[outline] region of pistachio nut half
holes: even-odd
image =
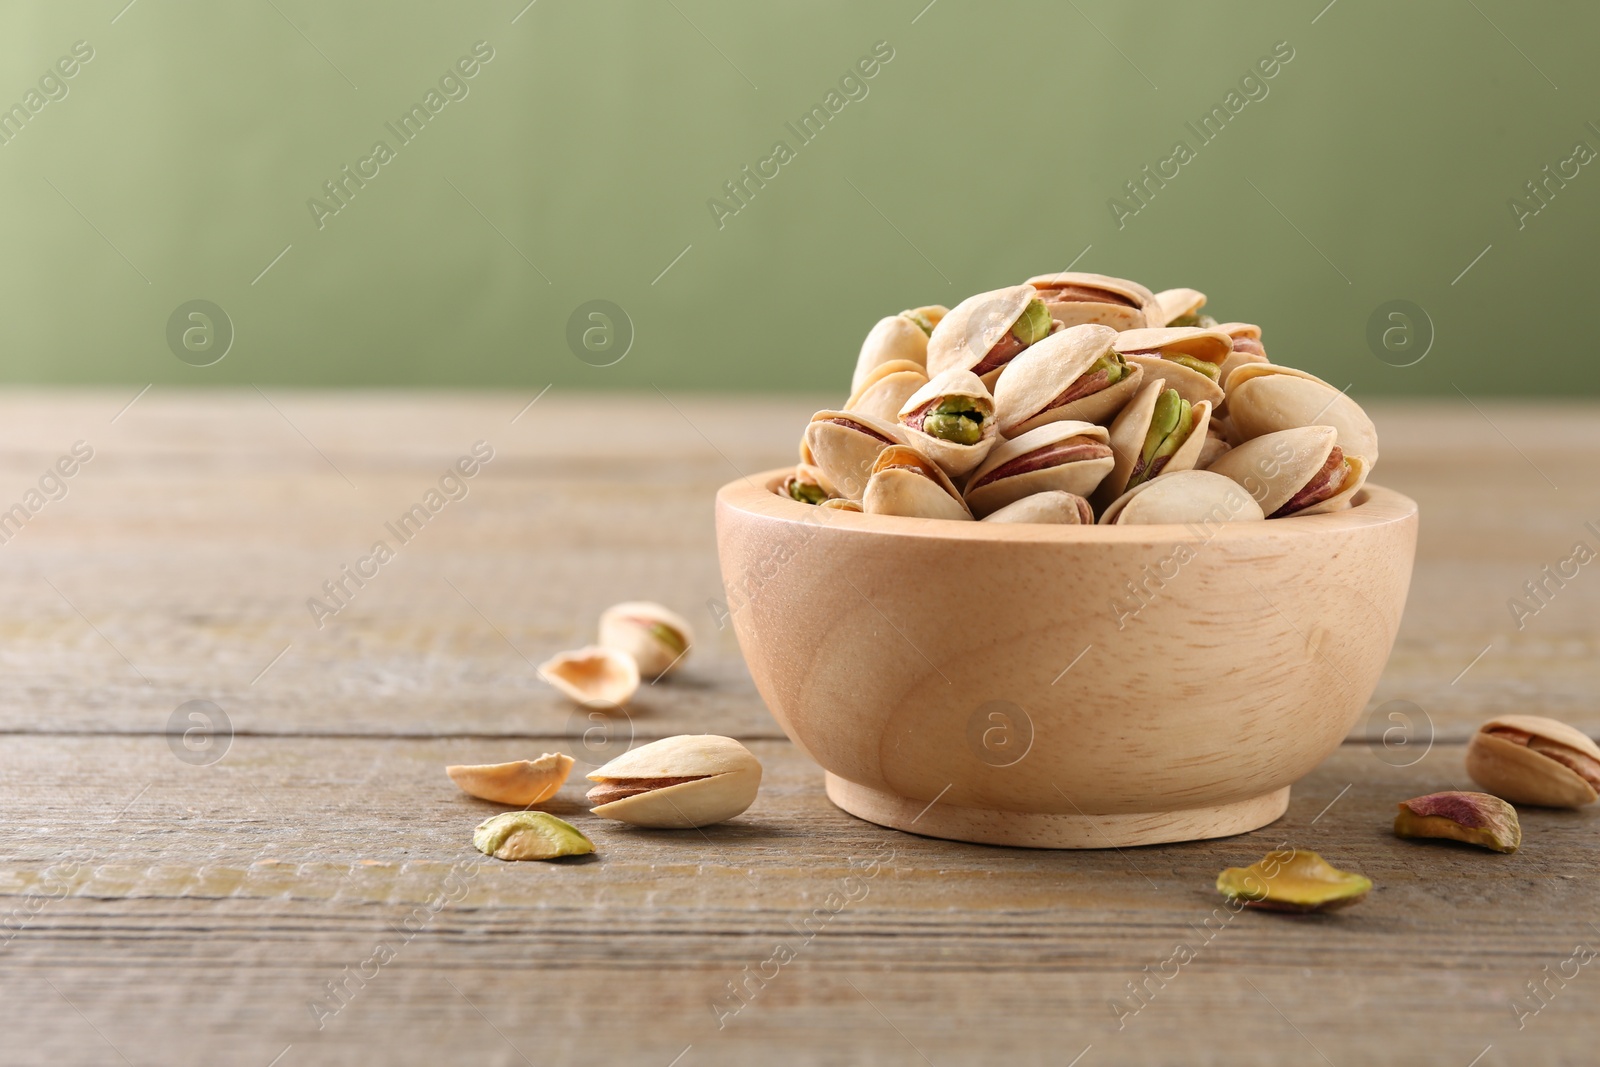
[[[1088,497],[1114,465],[1105,427],[1086,422],[1069,421],[1049,423],[997,444],[966,482],[964,497],[974,514],[983,517],[1027,496],[1048,490],[1057,490]]]
[[[908,361],[920,367],[926,367],[928,338],[934,326],[945,313],[943,306],[935,305],[906,311],[879,320],[869,332],[859,351],[851,386],[852,394],[861,391],[868,375],[881,364],[897,361]]]
[[[594,814],[643,827],[677,829],[701,827],[735,817],[749,808],[757,794],[762,774],[761,763],[737,740],[715,735],[680,735],[659,740],[630,750],[586,776],[598,784],[587,793]]]
[[[1193,405],[1163,381],[1148,381],[1117,416],[1109,430],[1108,441],[1115,455],[1114,467],[1097,489],[1096,500],[1103,508],[1129,489],[1165,473],[1192,469],[1196,466],[1207,435],[1212,404],[1204,399]]]
[[[620,602],[602,613],[599,623],[599,644],[628,653],[635,661],[642,676],[654,679],[666,676],[681,666],[694,644],[693,630],[685,618],[657,602]]]
[[[506,861],[556,859],[564,856],[594,853],[593,843],[578,829],[565,821],[543,811],[504,812],[486,819],[475,828],[473,842],[476,848],[487,855]]]
[[[1429,838],[1454,840],[1505,853],[1515,852],[1520,845],[1521,836],[1520,823],[1514,808],[1503,799],[1485,793],[1454,791],[1446,791],[1399,802],[1393,826],[1395,835],[1404,838]]]
[[[962,476],[978,465],[987,454],[997,437],[995,401],[979,377],[971,372],[954,369],[940,374],[908,398],[898,413],[898,421],[903,428],[907,442],[938,464],[952,478]]]
[[[982,521],[1005,524],[1093,525],[1094,521],[1093,510],[1088,500],[1075,494],[1058,490],[1048,490],[1024,497],[986,515]]]
[[[896,423],[860,412],[822,410],[814,414],[805,432],[805,440],[816,466],[837,495],[856,500],[860,499],[878,453],[891,445],[904,443],[904,433]]]
[[[929,381],[924,366],[905,360],[893,360],[878,366],[868,373],[859,389],[854,392],[844,406],[845,411],[866,413],[887,421],[894,421],[908,398]]]
[[[792,472],[781,481],[776,492],[780,495],[804,504],[819,505],[834,496],[826,477],[819,468],[802,462],[794,468]]]
[[[1207,302],[1206,294],[1189,288],[1173,288],[1155,293],[1155,299],[1160,311],[1160,315],[1148,315],[1151,327],[1191,327],[1210,328],[1216,326],[1215,320],[1201,310]]]
[[[1466,771],[1472,779],[1490,792],[1514,803],[1553,807],[1579,807],[1594,802],[1600,795],[1600,749],[1591,738],[1567,724],[1542,716],[1508,715],[1489,720],[1471,737],[1466,754]]]
[[[1277,848],[1249,867],[1224,869],[1217,878],[1216,887],[1225,898],[1263,909],[1301,913],[1332,911],[1352,905],[1364,899],[1373,887],[1371,881],[1362,875],[1338,870],[1313,851]]]
[[[1368,468],[1363,457],[1346,455],[1336,444],[1337,431],[1331,426],[1307,426],[1270,433],[1241,443],[1214,460],[1208,469],[1237,481],[1255,498],[1268,518],[1326,513],[1347,507],[1367,478]]]
[[[1311,425],[1333,426],[1338,432],[1337,446],[1347,455],[1363,457],[1368,468],[1375,467],[1378,457],[1377,433],[1370,418],[1353,399],[1324,380],[1303,371],[1268,363],[1248,363],[1233,369],[1227,381],[1230,419],[1241,438],[1248,439],[1280,430]]]
[[[878,456],[862,500],[862,508],[866,513],[922,518],[970,520],[973,516],[950,478],[936,463],[913,447],[897,445],[884,449]]]
[[[535,760],[524,760],[488,765],[451,765],[446,767],[447,776],[464,792],[473,797],[498,803],[525,807],[544,802],[554,796],[565,782],[574,764],[573,758],[562,753],[545,753]]]
[[[1226,477],[1202,470],[1183,470],[1141,483],[1125,492],[1106,508],[1100,519],[1101,525],[1180,524],[1209,528],[1221,522],[1258,521],[1264,517],[1260,507],[1242,487]]]
[[[1061,327],[1053,321],[1033,286],[1024,284],[974,295],[961,302],[940,320],[928,339],[927,367],[930,378],[952,369],[968,370],[978,375],[990,389],[1006,364],[1017,355]]]
[[[1142,378],[1143,370],[1131,367],[1112,347],[1117,334],[1107,326],[1086,323],[1072,326],[1055,333],[1015,358],[1000,376],[994,391],[999,433],[1007,439],[1056,421],[1107,422],[1133,396]]]
[[[640,681],[639,669],[633,657],[627,653],[611,647],[597,645],[560,653],[540,664],[537,669],[542,679],[582,706],[599,709],[615,709],[625,706],[638,689]]]
[[[1084,323],[1102,324],[1118,331],[1152,326],[1160,313],[1154,294],[1138,282],[1087,272],[1063,271],[1029,278],[1028,282],[1045,302],[1048,314],[1068,327]]]

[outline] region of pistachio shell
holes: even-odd
[[[1183,365],[1156,355],[1135,353],[1123,355],[1130,365],[1137,365],[1144,369],[1143,385],[1147,386],[1153,382],[1165,382],[1167,388],[1175,389],[1182,398],[1194,405],[1206,400],[1214,410],[1221,404],[1225,396],[1223,389],[1214,381],[1203,374]]]
[[[974,514],[983,517],[1023,497],[1048,490],[1058,490],[1088,497],[1113,466],[1109,453],[1079,458],[1048,457],[1051,450],[1068,447],[1071,440],[1080,438],[1096,452],[1110,453],[1106,428],[1086,422],[1056,422],[1025,432],[1017,437],[997,444],[967,480],[964,497]],[[1031,456],[1045,464],[1039,468],[993,477],[1015,461],[1022,461]]]
[[[1219,364],[1218,381],[1224,383],[1228,382],[1232,373],[1240,366],[1255,363],[1268,363],[1267,357],[1257,353],[1235,349]]]
[[[927,367],[930,378],[951,369],[970,370],[980,364],[992,348],[1010,329],[1037,294],[1031,286],[1023,284],[974,295],[961,302],[942,318],[927,341]]]
[[[1208,430],[1207,434],[1194,467],[1200,470],[1206,470],[1217,460],[1231,448],[1224,436]]]
[[[1207,301],[1206,295],[1200,291],[1188,288],[1172,288],[1155,293],[1155,302],[1158,308],[1158,314],[1146,313],[1152,327],[1164,327],[1173,320],[1186,315],[1198,313],[1205,305]]]
[[[863,508],[860,502],[855,501],[840,497],[833,497],[822,502],[819,506],[826,509],[861,513]]]
[[[541,678],[582,706],[596,708],[619,708],[627,704],[637,690],[640,682],[639,670],[632,656],[617,649],[597,645],[560,653],[539,665],[538,672]]]
[[[601,616],[599,624],[599,644],[627,652],[635,661],[642,676],[657,678],[675,671],[685,660],[694,643],[693,629],[684,617],[657,603],[651,602],[623,602],[608,608]]]
[[[1600,749],[1591,738],[1563,722],[1539,716],[1509,715],[1489,720],[1473,735],[1466,753],[1466,771],[1473,780],[1496,795],[1516,803],[1554,807],[1581,807],[1600,798],[1595,785],[1600,778]]]
[[[563,856],[589,854],[594,852],[593,843],[574,826],[548,813],[540,811],[519,811],[503,813],[486,819],[475,828],[473,842],[478,850],[495,858],[508,861],[557,859]]]
[[[525,760],[489,765],[451,765],[446,768],[447,775],[468,795],[493,802],[524,807],[544,802],[555,795],[567,779],[574,762],[572,757],[559,753],[545,753],[536,760]]]
[[[904,444],[903,430],[897,424],[865,413],[823,410],[814,414],[805,434],[805,439],[815,461],[837,494],[850,499],[860,500],[877,454],[892,444]]]
[[[1337,910],[1358,903],[1373,888],[1370,880],[1358,874],[1338,870],[1313,851],[1281,849],[1270,852],[1260,861],[1248,867],[1225,869],[1217,878],[1216,888],[1227,898],[1265,909],[1305,913]]]
[[[845,404],[843,410],[866,413],[887,421],[894,421],[907,399],[928,382],[924,367],[905,360],[895,360],[880,365],[870,372],[862,385]]]
[[[863,387],[868,375],[880,365],[894,361],[908,361],[918,366],[926,366],[928,336],[916,323],[902,313],[880,319],[869,332],[859,351],[851,386],[852,395]]]
[[[1131,374],[1110,386],[1059,406],[1055,403],[1101,359],[1112,355],[1116,333],[1107,326],[1086,323],[1068,327],[1042,340],[1014,358],[1003,370],[993,391],[1000,435],[1011,438],[1054,421],[1100,421],[1109,420],[1135,393],[1142,372]]]
[[[1329,513],[1350,507],[1357,492],[1364,486],[1369,469],[1366,460],[1358,455],[1346,457],[1347,473],[1339,491],[1334,495],[1316,503],[1293,512],[1294,516],[1305,516]]]
[[[1330,425],[1338,431],[1337,445],[1348,455],[1362,455],[1370,469],[1379,460],[1376,428],[1357,402],[1327,382],[1309,373],[1269,363],[1247,363],[1234,369],[1227,380],[1230,416],[1239,434],[1248,439],[1280,430],[1311,425]]]
[[[987,454],[997,438],[995,401],[979,377],[968,370],[952,369],[936,376],[907,398],[897,413],[906,442],[934,461],[950,478],[960,477],[975,468]],[[944,398],[971,399],[974,409],[984,413],[978,443],[964,444],[933,436],[914,426],[917,413],[929,404]]]
[[[600,785],[590,791],[590,800],[604,800],[591,810],[594,814],[640,826],[675,829],[700,827],[732,818],[747,810],[757,795],[763,769],[756,757],[734,739],[713,735],[682,735],[663,739],[635,748],[586,776]]]
[[[973,516],[953,483],[940,467],[914,448],[907,446],[891,446],[878,455],[861,504],[866,513],[922,518],[970,520]]]
[[[1006,524],[1035,524],[1090,525],[1094,523],[1093,511],[1088,500],[1081,496],[1058,490],[1049,490],[1024,497],[986,515],[982,521]]]
[[[1208,528],[1220,522],[1257,521],[1264,517],[1260,507],[1241,486],[1226,477],[1202,470],[1185,470],[1159,476],[1136,486],[1123,494],[1107,507],[1100,520],[1103,525],[1184,524]]]
[[[1234,447],[1214,461],[1209,469],[1230,478],[1245,488],[1261,507],[1264,514],[1271,515],[1284,505],[1322,469],[1335,445],[1337,431],[1327,426],[1306,426],[1276,432],[1248,440]]]
[[[1231,337],[1220,329],[1189,327],[1166,327],[1162,328],[1128,330],[1117,335],[1115,348],[1126,355],[1136,354],[1157,355],[1167,358],[1174,354],[1183,355],[1213,363],[1221,363],[1231,353],[1233,345]]]
[[[1141,328],[1152,324],[1151,317],[1160,315],[1154,294],[1138,282],[1087,272],[1063,271],[1029,278],[1028,284],[1045,295],[1047,312],[1066,327],[1087,323],[1101,324],[1116,330]],[[1062,286],[1071,286],[1081,290],[1098,290],[1123,299],[1099,300],[1076,298],[1050,300],[1048,293]]]
[[[798,502],[820,504],[835,494],[825,475],[819,468],[802,462],[786,477],[779,484],[776,494]]]
[[[1399,803],[1394,824],[1394,833],[1401,838],[1430,838],[1454,840],[1505,853],[1515,852],[1520,845],[1521,836],[1520,823],[1514,808],[1502,799],[1485,793],[1448,791],[1415,798]]]
[[[1113,468],[1097,489],[1095,501],[1103,507],[1107,506],[1126,491],[1140,457],[1160,395],[1170,387],[1161,381],[1147,381],[1112,423],[1107,437],[1115,457]],[[1206,439],[1212,404],[1203,400],[1192,406],[1190,427],[1182,443],[1166,462],[1157,476],[1193,469],[1197,464]]]

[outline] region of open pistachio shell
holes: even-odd
[[[669,829],[702,827],[737,816],[747,810],[756,797],[762,774],[761,764],[738,740],[714,735],[681,735],[657,741],[632,749],[586,776],[598,785],[587,794],[594,814],[639,826]]]
[[[878,366],[868,373],[861,387],[854,392],[844,406],[844,411],[863,412],[888,421],[894,421],[907,399],[928,382],[924,366],[905,360],[894,360]]]
[[[1147,387],[1153,382],[1165,382],[1167,388],[1175,389],[1182,398],[1194,405],[1206,400],[1214,409],[1221,405],[1225,396],[1223,389],[1210,377],[1189,367],[1154,354],[1123,354],[1129,365],[1137,365],[1143,369],[1142,385]]]
[[[1229,335],[1233,343],[1233,351],[1259,355],[1264,362],[1268,357],[1261,340],[1263,331],[1258,324],[1238,322],[1218,323],[1215,328]]]
[[[970,371],[953,369],[939,374],[906,399],[897,413],[906,441],[933,461],[952,478],[962,476],[978,465],[987,454],[998,436],[995,401],[979,377]]]
[[[1123,494],[1107,507],[1099,522],[1104,525],[1185,524],[1209,528],[1221,522],[1256,521],[1264,517],[1260,507],[1242,487],[1228,478],[1204,470],[1185,470],[1172,473],[1141,483]]]
[[[694,643],[693,629],[685,618],[657,602],[620,602],[602,613],[599,623],[599,644],[626,652],[633,657],[642,676],[654,679],[667,675],[682,665]]]
[[[1263,355],[1252,352],[1235,349],[1218,366],[1218,381],[1224,384],[1228,382],[1234,370],[1244,365],[1254,363],[1268,363],[1267,358]]]
[[[868,333],[859,351],[851,386],[852,395],[861,390],[868,375],[883,364],[896,361],[907,361],[921,367],[926,365],[928,335],[914,319],[903,312],[879,320]]]
[[[597,645],[560,653],[539,665],[538,672],[542,679],[582,706],[603,709],[615,709],[626,705],[638,689],[640,678],[638,666],[632,656],[618,649]]]
[[[1035,524],[1090,525],[1094,523],[1092,507],[1085,497],[1058,490],[1050,490],[1027,496],[986,515],[982,521],[1006,524]]]
[[[543,802],[554,796],[565,782],[574,764],[573,758],[562,753],[545,753],[535,760],[524,760],[488,765],[449,765],[445,772],[461,790],[471,796],[498,803],[525,807]]]
[[[1113,468],[1098,488],[1095,499],[1101,507],[1107,506],[1132,486],[1164,474],[1193,469],[1197,464],[1206,440],[1211,404],[1204,400],[1192,405],[1163,381],[1147,381],[1112,423],[1108,433],[1108,441],[1115,457]],[[1157,415],[1171,417],[1174,407],[1187,410],[1188,425],[1174,424],[1164,435],[1156,425]],[[1153,454],[1150,445],[1160,443]]]
[[[1319,514],[1346,507],[1365,481],[1369,467],[1361,456],[1335,455],[1337,431],[1327,426],[1306,426],[1276,432],[1242,442],[1214,460],[1208,469],[1233,479],[1251,493],[1268,517],[1281,517],[1286,508],[1294,514]],[[1311,502],[1301,499],[1308,489],[1314,490]]]
[[[1204,327],[1213,325],[1215,321],[1201,311],[1207,301],[1206,295],[1198,290],[1187,288],[1172,288],[1155,293],[1155,301],[1158,306],[1159,314],[1146,313],[1152,327],[1177,326],[1197,326]]]
[[[1084,323],[1102,324],[1119,331],[1153,326],[1152,318],[1160,315],[1154,294],[1138,282],[1087,272],[1064,271],[1034,277],[1027,281],[1046,302],[1046,308],[1052,317],[1068,327]]]
[[[904,433],[897,424],[865,413],[823,410],[814,414],[805,434],[805,440],[817,466],[837,494],[850,499],[860,500],[877,454],[891,444],[904,444]]]
[[[1135,393],[1143,374],[1116,356],[1112,346],[1117,334],[1107,326],[1086,323],[1068,327],[1042,340],[1012,360],[999,377],[994,394],[1000,435],[1010,438],[1052,422],[1065,421],[1107,422]]]
[[[1541,716],[1510,715],[1488,720],[1470,740],[1465,758],[1468,776],[1494,794],[1516,803],[1554,807],[1579,807],[1600,800],[1600,748],[1591,738],[1565,723]]]
[[[1285,429],[1313,425],[1333,426],[1338,432],[1337,444],[1345,454],[1363,456],[1369,468],[1375,466],[1379,456],[1376,429],[1360,405],[1339,389],[1309,373],[1268,363],[1251,363],[1234,368],[1227,381],[1230,417],[1238,433],[1246,439]]]
[[[952,481],[937,464],[914,448],[896,445],[883,450],[878,456],[864,494],[862,506],[866,513],[937,519],[970,520],[973,516]]]
[[[1024,284],[974,295],[961,302],[941,319],[928,340],[927,370],[930,378],[952,369],[970,370],[990,386],[1010,359],[1056,327],[1044,313],[1042,303],[1029,312],[1030,305],[1038,298],[1032,286]],[[1030,335],[1027,340],[1019,336],[1019,332]]]
[[[1068,422],[1049,423],[996,445],[967,481],[963,496],[975,515],[983,517],[1027,496],[1051,489],[1088,497],[1114,466],[1106,428],[1087,422]]]
[[[1116,337],[1115,348],[1124,354],[1157,355],[1167,359],[1183,356],[1219,365],[1232,351],[1232,338],[1222,330],[1191,327],[1168,327],[1124,331]]]
[[[779,484],[777,494],[801,503],[812,504],[821,504],[835,495],[826,477],[820,469],[807,463],[801,463]]]
[[[824,509],[846,511],[860,513],[864,510],[860,502],[840,497],[833,497],[822,502],[819,506]]]
[[[1216,887],[1226,898],[1264,909],[1303,913],[1330,911],[1350,906],[1365,898],[1372,888],[1370,879],[1355,873],[1338,870],[1313,851],[1278,848],[1250,867],[1225,869],[1217,878]]]

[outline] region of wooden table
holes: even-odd
[[[1547,713],[1600,733],[1600,566],[1583,566],[1539,606],[1522,588],[1583,543],[1600,549],[1600,423],[1594,406],[1372,404],[1385,444],[1377,479],[1418,499],[1424,519],[1410,608],[1368,721],[1296,790],[1287,817],[1258,833],[1216,842],[1097,852],[1014,851],[912,837],[851,819],[825,801],[820,773],[782,738],[753,690],[719,606],[710,498],[722,481],[789,461],[804,418],[827,400],[642,396],[483,395],[153,390],[11,392],[0,398],[0,509],[41,486],[37,511],[0,529],[1,676],[0,1063],[31,1064],[697,1064],[1475,1064],[1594,1063],[1600,964],[1579,966],[1600,942],[1597,813],[1524,811],[1524,849],[1513,857],[1394,839],[1388,829],[1396,800],[1466,783],[1461,742],[1493,712]],[[745,817],[701,832],[649,833],[589,817],[577,774],[552,808],[592,833],[598,855],[568,864],[498,864],[472,851],[471,827],[495,809],[457,793],[442,766],[567,750],[587,769],[626,742],[690,730],[742,737],[767,765],[762,797]],[[648,687],[608,738],[535,679],[535,662],[587,640],[601,608],[633,597],[664,600],[699,626],[699,645],[681,678]],[[1377,882],[1367,902],[1341,915],[1304,918],[1218,911],[1214,875],[1283,842],[1314,849]],[[494,457],[403,544],[387,530],[481,440]],[[306,603],[382,539],[395,555],[319,623]],[[205,700],[228,717],[198,752],[168,743],[169,719],[192,725]],[[58,482],[46,475],[79,441],[94,454]]]

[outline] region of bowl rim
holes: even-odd
[[[867,535],[964,542],[1065,544],[1188,543],[1199,540],[1233,543],[1301,537],[1311,538],[1414,521],[1419,511],[1415,501],[1401,493],[1369,482],[1357,493],[1353,507],[1335,512],[1256,521],[1226,522],[1204,527],[1197,524],[1079,525],[986,523],[859,513],[807,505],[776,493],[777,486],[796,469],[792,465],[742,477],[723,485],[716,494],[717,507],[795,526],[826,527],[846,536]]]

